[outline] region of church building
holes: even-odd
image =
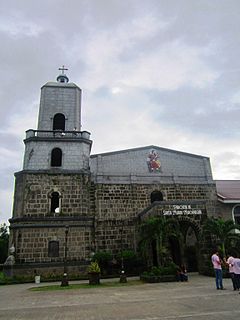
[[[210,161],[208,157],[168,149],[153,145],[98,154],[91,154],[92,141],[89,132],[82,130],[81,117],[81,89],[75,84],[70,82],[63,66],[56,82],[48,82],[42,86],[37,129],[26,130],[24,161],[22,170],[15,174],[15,187],[13,213],[10,223],[10,241],[15,250],[15,261],[14,270],[15,274],[33,274],[34,271],[41,274],[61,274],[65,262],[70,272],[79,274],[85,270],[94,252],[107,251],[116,256],[123,248],[138,252],[138,225],[148,217],[161,215],[178,218],[184,238],[185,257],[179,254],[179,245],[175,238],[171,241],[170,246],[173,262],[180,263],[183,259],[191,265],[188,254],[194,248],[196,249],[201,224],[207,216],[215,216],[217,204],[216,184],[212,177]],[[153,261],[156,249],[153,244],[151,253]]]

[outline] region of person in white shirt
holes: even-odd
[[[219,252],[217,251],[214,252],[211,258],[211,259],[213,267],[215,272],[216,288],[218,290],[223,290],[224,288],[223,289],[222,272],[221,261],[219,256]]]
[[[229,255],[227,259],[226,263],[229,269],[229,275],[232,281],[233,289],[235,292],[238,288],[237,289],[236,279],[234,273],[234,265],[233,267],[234,261],[234,257],[233,255]]]
[[[238,257],[233,259],[233,264],[232,262],[233,267],[234,277],[236,285],[236,289],[239,290],[240,288],[240,258]]]

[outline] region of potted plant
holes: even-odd
[[[100,284],[100,273],[101,271],[99,266],[97,262],[95,260],[93,263],[92,261],[88,268],[89,282],[90,285],[93,285]]]

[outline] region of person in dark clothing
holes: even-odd
[[[183,281],[188,281],[188,277],[186,268],[184,264],[183,264],[178,268],[177,273],[177,275],[178,281],[185,282]]]

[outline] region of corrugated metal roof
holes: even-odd
[[[218,197],[225,201],[228,200],[236,200],[240,201],[240,180],[216,180],[216,184],[217,192]]]

